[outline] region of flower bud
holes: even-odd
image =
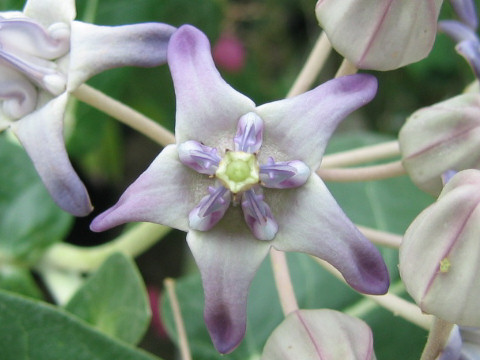
[[[432,106],[421,109],[412,114],[399,133],[400,147],[404,166],[412,180],[420,189],[435,196],[439,194],[442,189],[442,174],[450,170],[460,171],[471,168],[480,169],[480,94],[463,94]]]
[[[386,71],[398,68],[420,60],[427,56],[433,45],[436,36],[437,22],[442,0],[428,1],[354,0],[318,0],[316,7],[316,14],[320,25],[325,31],[334,48],[358,68]]]
[[[315,360],[320,358],[324,360],[350,359],[367,360],[376,359],[373,349],[373,338],[371,330],[363,321],[333,310],[321,309],[323,310],[298,310],[289,314],[286,318],[271,334],[265,345],[261,360]]]
[[[480,188],[480,171],[471,169],[459,172],[446,184],[437,201],[421,213],[406,231],[400,250],[400,274],[407,290],[423,312],[434,315],[444,320],[464,326],[480,326],[480,314],[478,304],[480,293],[480,268],[478,259],[480,255]]]

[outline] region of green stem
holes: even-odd
[[[110,242],[102,245],[91,247],[81,247],[64,243],[59,243],[52,246],[44,255],[40,261],[40,267],[45,266],[50,266],[58,268],[86,272],[94,270],[100,266],[107,257],[116,252],[121,252],[127,255],[134,257],[144,252],[161,239],[172,229],[165,226],[149,223],[141,223],[134,226],[123,234]]]
[[[379,180],[405,175],[406,171],[403,166],[401,161],[396,161],[391,163],[355,168],[330,168],[326,169],[322,168],[317,170],[317,174],[325,181],[340,182],[357,182]]]

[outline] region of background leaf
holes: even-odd
[[[61,360],[65,359],[74,360],[150,360],[159,359],[140,350],[135,349],[128,345],[102,334],[77,318],[67,313],[45,303],[31,300],[0,291],[0,343],[2,360],[25,360],[29,359],[42,360]]]
[[[66,310],[88,322],[102,332],[126,342],[136,344],[143,336],[149,324],[151,317],[151,311],[145,287],[136,267],[132,260],[122,254],[118,253],[109,257],[95,273],[91,275],[80,289],[74,295],[65,307]]]

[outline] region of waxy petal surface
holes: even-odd
[[[478,310],[478,300],[480,296],[480,264],[478,260],[480,253],[480,229],[478,225],[480,221],[480,171],[471,169],[459,172],[445,186],[436,203],[424,210],[407,229],[400,248],[399,258],[400,262],[400,274],[408,292],[423,311],[455,324],[480,327],[480,314]]]
[[[170,25],[158,23],[147,23],[118,26],[101,26],[75,21],[72,25],[72,29],[68,88],[70,92],[91,77],[105,70],[118,67],[129,66],[152,67],[165,63],[167,59],[166,51],[169,39],[176,29]]]
[[[95,218],[91,225],[92,231],[103,231],[115,226],[128,222],[143,221],[166,225],[184,231],[188,231],[188,214],[198,203],[201,199],[195,197],[192,190],[197,187],[207,189],[206,185],[202,184],[201,176],[185,166],[179,161],[175,145],[169,145],[161,152],[149,167],[134,183],[130,185],[115,205]]]
[[[373,334],[367,324],[358,319],[333,310],[321,309],[323,310],[298,310],[289,314],[281,324],[271,334],[265,345],[261,360],[342,360],[346,359],[367,360],[376,359],[373,349]]]
[[[435,196],[439,194],[443,187],[442,176],[447,170],[454,170],[458,171],[470,168],[480,168],[480,95],[475,92],[458,96],[417,111],[409,117],[399,134],[399,142],[402,155],[402,162],[413,182],[421,189]]]
[[[208,146],[220,148],[233,148],[233,141],[232,137],[236,131],[239,118],[246,113],[254,111],[255,105],[249,98],[238,92],[223,80],[213,62],[209,42],[205,35],[197,29],[189,25],[184,25],[176,31],[169,42],[168,53],[168,61],[174,84],[177,104],[175,133],[178,144],[188,140],[196,140]]]
[[[75,0],[28,0],[25,5],[23,11],[26,16],[37,20],[43,25],[47,27],[54,23],[61,22],[69,24],[75,19],[76,15]]]
[[[383,294],[388,290],[389,282],[388,271],[381,255],[372,243],[364,237],[344,213],[321,180],[316,174],[312,174],[306,184],[298,189],[280,191],[275,198],[269,197],[269,202],[275,217],[280,226],[273,245],[277,250],[301,252],[316,256],[328,262],[340,271],[349,285],[360,292],[371,294]]]
[[[438,23],[438,30],[444,33],[450,37],[456,42],[460,42],[464,40],[469,40],[478,41],[478,38],[475,33],[471,28],[464,24],[460,22],[453,20],[443,20]]]
[[[423,0],[415,1],[393,0],[318,0],[316,7],[316,14],[320,24],[325,31],[334,48],[358,68],[386,71],[398,68],[420,60],[427,56],[433,45],[435,38],[437,26],[436,26],[442,0]]]
[[[299,160],[305,162],[313,172],[319,167],[327,142],[339,123],[350,113],[371,101],[376,94],[377,82],[373,76],[365,74],[358,74],[331,80],[310,91],[295,97],[274,102],[259,106],[256,112],[263,120],[265,124],[265,132],[260,159],[263,164],[268,159],[262,158],[262,154],[267,154],[277,161]]]
[[[478,26],[478,19],[475,4],[473,0],[450,0],[451,5],[453,6],[454,10],[462,22],[469,26],[474,31]]]
[[[219,224],[208,232],[190,231],[187,236],[187,241],[201,273],[205,295],[205,304],[204,315],[206,324],[215,347],[221,353],[228,353],[234,350],[244,337],[246,326],[246,309],[248,293],[251,281],[270,248],[270,243],[256,240],[243,223],[240,211],[229,211]]]
[[[91,212],[92,208],[86,189],[73,168],[68,158],[64,143],[63,132],[63,118],[67,100],[67,93],[52,100],[38,110],[11,124],[11,128],[20,141],[27,152],[47,189],[56,203],[63,209],[77,216],[84,216]]]

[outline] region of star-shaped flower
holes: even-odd
[[[71,165],[66,152],[63,137],[63,119],[68,98],[68,94],[93,75],[110,68],[129,65],[144,66],[155,66],[166,62],[166,49],[169,38],[175,29],[168,25],[155,23],[130,25],[114,27],[98,26],[75,21],[75,0],[28,0],[22,12],[14,11],[0,12],[0,99],[2,103],[0,110],[0,131],[10,128],[18,138],[31,158],[36,169],[53,198],[61,208],[79,217],[88,214],[92,209],[86,189]]]
[[[147,169],[124,193],[117,204],[97,217],[91,225],[93,231],[102,231],[125,222],[146,221],[167,225],[187,232],[187,241],[201,272],[205,293],[205,320],[215,346],[221,353],[228,353],[238,345],[245,333],[247,295],[251,280],[272,246],[278,250],[303,252],[323,258],[340,270],[349,284],[361,292],[379,294],[386,292],[389,282],[386,267],[379,252],[352,224],[335,201],[315,171],[319,166],[328,140],[338,123],[348,114],[371,100],[375,95],[377,84],[375,78],[369,75],[355,75],[330,81],[298,97],[270,103],[257,107],[251,100],[228,85],[221,77],[214,65],[208,40],[202,32],[192,26],[184,25],[171,37],[168,50],[168,60],[172,75],[177,99],[176,128],[176,144],[167,146]]]

